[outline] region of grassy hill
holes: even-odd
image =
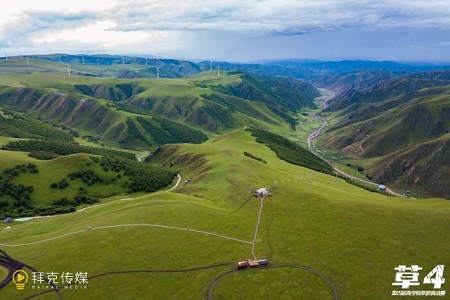
[[[433,72],[417,73],[390,80],[381,80],[370,86],[360,89],[350,90],[337,96],[328,108],[327,111],[335,111],[345,109],[345,112],[354,111],[360,109],[362,105],[381,102],[388,99],[397,98],[398,102],[395,104],[399,105],[406,102],[415,97],[417,92],[421,91],[422,93],[428,88],[447,86],[450,85],[450,71],[435,71]]]
[[[201,73],[192,78],[160,79],[114,79],[58,74],[48,74],[44,69],[31,69],[29,73],[20,74],[21,67],[20,62],[14,61],[0,64],[0,79],[2,83],[0,87],[0,104],[5,112],[18,118],[28,118],[30,125],[33,120],[45,121],[50,126],[61,128],[75,136],[107,146],[131,149],[146,149],[168,141],[187,142],[203,142],[206,138],[200,131],[207,134],[219,133],[246,125],[252,125],[264,128],[276,127],[280,128],[289,126],[292,130],[296,127],[295,111],[303,107],[314,104],[310,101],[317,91],[309,85],[291,80],[284,84],[278,79],[258,79],[239,72],[224,73],[219,79],[214,72]],[[231,93],[230,88],[235,86],[239,90],[246,89],[242,86],[248,86],[252,92]],[[19,137],[30,137],[30,133],[14,134],[9,132],[8,136]],[[38,60],[40,65],[46,65],[42,60]]]
[[[435,199],[425,200],[392,198],[360,189],[338,178],[290,164],[279,159],[274,152],[264,145],[257,142],[250,132],[241,129],[227,133],[200,145],[189,144],[165,146],[149,163],[163,165],[181,172],[183,181],[174,192],[160,192],[122,201],[117,197],[90,209],[78,213],[12,223],[10,231],[0,231],[0,247],[13,257],[43,272],[89,272],[88,289],[61,291],[65,299],[132,298],[169,298],[198,299],[206,296],[207,286],[217,277],[234,268],[233,263],[252,257],[251,247],[261,202],[252,192],[259,187],[269,187],[273,194],[264,200],[254,252],[257,258],[268,258],[272,264],[288,263],[308,266],[329,279],[335,287],[340,299],[377,299],[390,298],[395,276],[394,268],[400,264],[419,264],[427,273],[437,264],[450,264],[447,250],[450,240],[444,229],[450,226],[448,201]],[[266,298],[321,299],[333,299],[331,289],[318,277],[304,270],[278,267],[234,272],[218,281],[212,292],[214,299]],[[17,291],[11,283],[1,293],[9,299],[24,298],[39,293],[28,285],[24,291]],[[157,270],[182,270],[210,265],[212,268],[186,272],[158,273]],[[244,155],[244,151],[264,159],[267,164]],[[427,285],[421,285],[420,290],[433,289]],[[57,297],[53,292],[41,298]],[[191,178],[190,183],[183,183],[186,178]],[[209,232],[220,236],[200,232],[195,230]]]
[[[448,248],[450,237],[444,229],[450,227],[450,202],[443,199],[397,198],[367,191],[335,176],[329,164],[287,139],[271,134],[265,130],[296,137],[295,126],[300,108],[313,108],[314,89],[295,80],[254,76],[239,71],[198,73],[191,63],[172,60],[148,59],[149,67],[142,58],[125,58],[114,56],[66,56],[57,54],[33,59],[17,58],[0,64],[0,217],[48,216],[0,224],[0,248],[15,259],[43,273],[87,273],[88,283],[65,288],[59,277],[60,297],[67,299],[207,299],[210,292],[213,299],[334,299],[333,291],[342,299],[391,299],[396,266],[415,264],[422,266],[421,279],[438,264],[449,265]],[[364,173],[380,168],[378,177],[406,180],[409,170],[419,170],[426,176],[419,179],[445,183],[448,161],[448,134],[441,131],[447,127],[448,92],[444,85],[419,85],[413,94],[391,93],[383,102],[367,101],[355,112],[341,110],[329,112],[336,137],[328,142],[341,146],[344,138],[365,145],[367,153],[352,145],[357,162],[363,155]],[[33,288],[31,279],[22,292],[12,283],[1,289],[1,297],[7,299],[50,299],[58,296],[43,284]],[[236,271],[235,265],[239,260],[269,259],[270,267]],[[394,137],[407,132],[394,152],[383,136]],[[136,162],[133,149],[151,152],[144,162]],[[364,128],[363,140],[351,136],[351,125]],[[268,188],[272,195],[263,199],[254,197],[255,189]],[[154,78],[156,63],[164,63],[159,75],[175,78]],[[427,79],[445,83],[445,75],[434,75]],[[177,172],[182,175],[179,183],[169,190]],[[432,290],[432,286],[424,284],[411,290]],[[380,134],[371,131],[376,125],[383,130]],[[67,74],[67,63],[71,63],[71,76]],[[420,162],[412,165],[411,155]],[[388,115],[385,121],[377,111]],[[0,267],[0,279],[6,275]],[[28,155],[47,159],[38,160]]]
[[[142,165],[131,160],[117,157],[105,158],[84,154],[76,154],[63,156],[50,160],[40,160],[30,157],[24,152],[15,152],[0,150],[0,219],[7,217],[29,216],[71,212],[75,211],[75,207],[84,204],[92,204],[97,202],[101,199],[115,195],[146,191],[149,192],[157,190],[171,183],[173,177],[173,173]]]
[[[362,167],[366,176],[379,182],[393,185],[404,190],[411,190],[415,195],[444,197],[450,200],[450,191],[446,182],[450,171],[447,161],[450,160],[449,144],[450,138],[450,103],[448,79],[448,72],[438,72],[431,74],[427,73],[379,84],[376,90],[358,92],[343,102],[338,99],[334,106],[326,111],[335,111],[329,115],[332,125],[324,136],[319,139],[319,145],[342,151],[349,159],[342,162]],[[354,103],[347,107],[343,104],[349,102]],[[341,106],[345,108],[336,111]]]

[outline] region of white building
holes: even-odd
[[[255,197],[262,197],[269,196],[272,194],[265,188],[259,188],[261,189],[257,189],[254,194]]]

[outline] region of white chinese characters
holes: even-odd
[[[392,284],[393,285],[400,286],[404,289],[408,288],[411,286],[418,286],[420,285],[419,278],[419,271],[423,269],[417,265],[412,265],[408,267],[405,265],[400,265],[394,269],[397,270],[397,271],[395,279],[397,281]]]
[[[60,273],[56,272],[32,272],[32,277],[31,277],[33,284],[38,285],[42,284],[55,285],[60,285],[58,284],[67,285],[72,285],[77,284],[84,285],[88,284],[88,272],[64,272]]]
[[[425,285],[433,285],[434,291],[405,291],[405,289],[409,289],[411,287],[420,286],[420,271],[424,269],[418,265],[412,265],[408,266],[404,265],[400,265],[394,268],[397,272],[395,276],[395,282],[391,284],[394,286],[400,286],[404,290],[398,291],[392,291],[392,295],[399,296],[446,296],[446,290],[436,291],[436,289],[440,289],[445,282],[444,273],[444,265],[436,265],[423,279],[422,283]]]

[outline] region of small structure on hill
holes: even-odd
[[[377,189],[382,192],[385,192],[386,190],[386,186],[384,185],[379,185]]]
[[[257,189],[254,194],[255,197],[260,197],[271,196],[271,193],[265,188],[259,188],[261,189]]]
[[[12,221],[13,220],[9,217],[7,217],[4,219],[4,223],[11,223]]]

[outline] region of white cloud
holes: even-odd
[[[284,36],[305,34],[315,32],[354,29],[371,30],[395,28],[450,28],[450,2],[446,0],[338,0],[206,0],[79,0],[75,1],[49,0],[32,1],[28,0],[14,0],[0,10],[0,47],[7,49],[55,49],[73,49],[110,50],[133,51],[137,49],[146,49],[149,44],[158,46],[161,51],[171,51],[189,46],[187,36],[192,37],[191,33],[216,32],[253,36],[276,35]],[[194,45],[201,48],[209,45]]]

